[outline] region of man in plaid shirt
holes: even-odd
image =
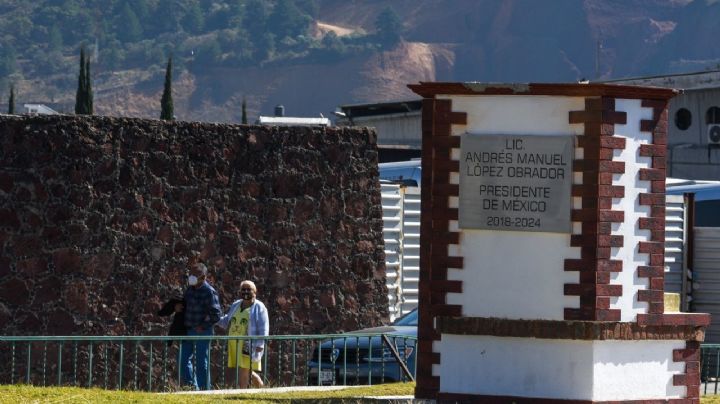
[[[188,336],[206,336],[213,335],[213,325],[219,320],[222,313],[217,292],[206,280],[208,269],[203,263],[196,263],[191,267],[188,282],[189,286],[184,295],[185,324]],[[204,341],[183,341],[180,362],[183,378],[185,383],[192,386],[196,389],[205,390],[209,389],[211,384],[208,366],[209,346],[210,340]],[[197,369],[193,369],[193,357],[194,355]]]

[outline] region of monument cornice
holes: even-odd
[[[438,95],[538,95],[592,97],[611,97],[637,99],[669,100],[678,94],[680,90],[657,87],[643,87],[624,85],[592,83],[495,83],[470,82],[421,82],[417,84],[411,84],[407,87],[417,94],[425,98],[434,98]]]
[[[442,334],[467,335],[484,335],[488,336],[572,340],[669,340],[702,341],[705,333],[704,329],[710,323],[710,315],[701,313],[679,313],[675,314],[665,314],[666,320],[652,325],[645,325],[634,322],[559,320],[541,320],[513,319],[478,317],[454,317],[440,316],[436,318],[437,330]]]

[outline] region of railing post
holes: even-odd
[[[108,342],[106,342],[102,345],[104,345],[104,389],[108,389],[108,377],[109,373],[107,372],[109,371],[108,367]]]
[[[360,337],[356,337],[356,341],[355,345],[356,349],[356,356],[355,354],[356,362],[356,377],[355,375],[356,380],[356,384],[359,384],[360,362],[360,358],[359,341]]]
[[[720,374],[720,348],[716,348],[715,371],[715,373],[714,394],[717,394],[718,390],[718,377]]]
[[[137,390],[138,388],[137,377],[138,379],[138,357],[139,341],[135,341],[134,358],[133,371],[134,373],[133,390]]]
[[[222,351],[223,353],[223,361],[221,361],[221,369],[222,367],[221,376],[221,384],[223,388],[227,388],[226,373],[229,366],[229,344],[228,340],[224,340],[222,345],[223,345]],[[224,362],[224,366],[222,366],[222,362]]]
[[[26,384],[30,385],[31,359],[31,346],[32,342],[28,340],[27,351],[27,359],[26,380]]]
[[[268,359],[269,355],[268,354],[270,350],[269,347],[270,340],[266,340],[266,348],[264,352],[263,359],[263,368],[267,370],[263,372],[263,377],[264,381],[262,381],[266,384],[267,383],[269,379],[266,375],[269,375],[269,368],[267,367]]]
[[[706,382],[704,388],[703,394],[707,394],[708,383],[709,379],[709,372],[707,368],[709,361],[709,354],[707,354],[707,349],[703,349],[701,346],[700,371],[701,381],[702,383],[702,376],[706,374]],[[706,352],[705,354],[702,352]]]
[[[46,385],[46,381],[47,361],[47,341],[44,341],[43,346],[43,369],[42,386],[45,387]]]
[[[336,374],[335,363],[332,358],[332,357],[334,353],[335,346],[334,342],[334,338],[330,338],[330,344],[331,348],[330,355],[331,371],[331,384],[332,386],[336,385]]]
[[[58,367],[57,382],[58,386],[62,386],[62,351],[64,346],[64,342],[60,341],[58,345]]]
[[[153,346],[152,341],[149,341],[148,365],[148,384],[147,389],[148,391],[152,391],[152,385],[153,363]]]
[[[77,380],[77,372],[78,368],[77,366],[78,348],[78,344],[76,340],[73,345],[73,385],[77,386],[78,385]]]
[[[178,355],[177,360],[177,383],[178,387],[181,387],[182,385],[181,375],[182,369],[185,365],[182,361],[182,356],[183,342],[185,341],[180,340],[179,343]]]
[[[373,337],[368,337],[368,364],[369,362],[368,371],[368,385],[372,385],[372,342],[371,338]]]
[[[162,376],[161,381],[162,385],[161,389],[167,390],[167,363],[168,347],[168,343],[167,341],[163,341],[163,355]]]
[[[241,349],[240,342],[242,341],[244,345],[244,340],[241,340],[237,339],[235,345],[235,388],[238,388],[239,380],[239,369],[240,353]]]
[[[90,340],[88,354],[89,352],[88,359],[88,387],[92,387],[92,381],[93,377],[92,373],[93,353],[93,341],[91,341]]]
[[[123,380],[124,358],[124,342],[120,340],[119,365],[118,387],[118,389],[122,389]]]
[[[16,348],[14,340],[11,345],[12,354],[12,358],[11,360],[12,364],[11,371],[11,384],[14,384],[15,361],[15,354]]]
[[[282,379],[282,375],[281,371],[282,365],[282,341],[280,340],[276,340],[277,347],[278,365],[278,381],[277,379],[278,385]],[[251,369],[252,367],[252,354],[255,352],[251,350],[250,352],[251,354]],[[267,340],[266,343],[266,347],[269,348],[269,340]],[[269,374],[269,369],[268,368],[265,372]]]
[[[318,340],[318,364],[317,381],[317,385],[319,386],[323,383],[321,383],[322,363],[322,349],[321,351],[322,340]]]
[[[380,383],[384,383],[385,371],[385,360],[384,349],[381,341],[380,347],[381,346],[380,356],[381,363],[381,378]],[[383,334],[381,338],[384,340],[388,339],[387,338],[385,334]]]
[[[347,337],[344,337],[343,340],[343,385],[347,385]]]
[[[306,339],[304,342],[305,358],[306,365],[305,364],[305,385],[309,387],[310,381],[309,370],[309,366],[307,366],[307,364],[309,361],[309,351],[310,341]]]
[[[197,369],[198,357],[197,352],[198,354],[197,347],[197,340],[193,340],[193,344],[192,361],[193,365],[192,372],[192,376],[191,376],[197,385]],[[199,389],[199,384],[198,387]]]
[[[291,386],[295,386],[296,363],[296,340],[292,338],[292,371]],[[268,354],[265,350],[264,355]]]

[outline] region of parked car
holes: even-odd
[[[308,363],[310,382],[323,385],[370,384],[404,381],[408,380],[394,354],[381,335],[385,334],[390,343],[394,345],[399,356],[414,378],[415,374],[416,343],[418,318],[417,308],[397,320],[388,326],[368,328],[346,333],[341,336],[322,342],[319,349],[315,349],[312,358]]]
[[[380,163],[378,166],[380,179],[402,184],[408,186],[412,186],[419,187],[421,184],[421,160],[417,159],[398,162]]]

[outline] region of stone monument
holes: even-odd
[[[420,317],[416,397],[443,401],[502,402],[656,402],[699,403],[699,346],[709,321],[709,314],[664,313],[664,278],[665,180],[668,100],[676,94],[676,90],[602,84],[528,84],[422,83],[408,86],[423,98]]]

